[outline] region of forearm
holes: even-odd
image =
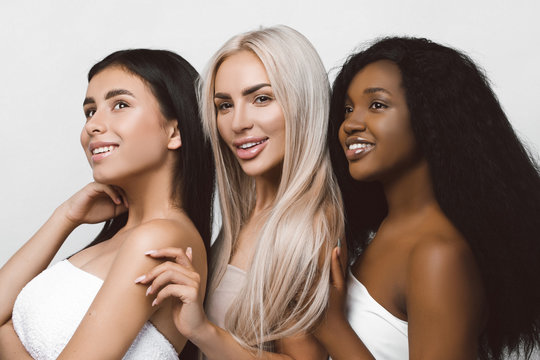
[[[76,226],[67,220],[59,207],[47,221],[26,244],[14,254],[0,270],[0,284],[2,284],[2,291],[0,291],[0,325],[5,324],[11,317],[14,302],[21,289],[33,278],[46,268],[53,258],[56,253],[67,237]]]
[[[32,359],[22,344],[20,340],[14,330],[11,322],[10,322],[0,327],[0,359],[7,359],[5,360],[14,359],[21,360],[28,359]]]
[[[202,330],[198,331],[190,340],[201,350],[208,359],[213,360],[245,360],[258,359],[257,355],[244,348],[233,338],[231,334],[219,327],[209,322],[207,322]],[[293,358],[287,355],[264,352],[264,359],[277,360],[293,360]]]
[[[320,326],[326,327],[318,330],[317,333],[317,338],[326,349],[332,358],[334,360],[370,360],[375,359],[361,340],[352,328],[346,319],[339,321],[334,321],[331,325],[327,323]]]

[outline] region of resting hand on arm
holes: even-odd
[[[171,260],[157,266],[145,275],[139,282],[144,285],[149,285],[148,295],[156,294],[155,305],[158,305],[167,298],[175,298],[173,311],[175,324],[178,330],[191,341],[211,360],[244,359],[257,359],[257,356],[239,344],[230,333],[209,321],[204,311],[203,302],[205,288],[201,286],[199,273],[193,268],[192,261],[193,253],[189,248],[185,252],[178,248],[166,248],[148,253],[148,256],[155,258],[167,258]],[[265,353],[265,358],[270,359],[307,360],[326,359],[326,354],[316,340],[310,335],[301,335],[278,341],[277,348],[281,353]]]
[[[96,223],[109,219],[126,211],[127,205],[122,199],[121,191],[112,187],[94,182],[87,185],[56,209],[52,215],[47,221],[25,245],[14,254],[0,270],[0,282],[3,287],[0,293],[0,325],[7,323],[10,319],[15,299],[25,285],[47,267],[69,234],[79,225],[83,223]]]
[[[331,276],[330,298],[328,308],[322,322],[316,330],[314,334],[334,360],[347,359],[347,360],[360,359],[374,359],[367,348],[359,338],[350,325],[345,313],[346,287],[346,279],[340,256],[340,248],[335,248],[332,253]]]

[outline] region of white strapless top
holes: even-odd
[[[374,299],[370,295],[366,287],[358,280],[354,276],[349,270],[348,278],[347,297],[347,309],[348,319],[352,327],[374,357],[378,360],[400,360],[409,358],[408,337],[408,323],[394,316]]]
[[[15,302],[12,315],[13,326],[22,343],[33,358],[47,360],[57,358],[72,336],[83,318],[97,293],[103,284],[103,280],[72,265],[67,259],[50,267],[38,275],[23,288]],[[167,339],[148,320],[143,327],[125,355],[122,359],[137,360],[155,359],[160,360],[177,360],[178,356],[175,349]]]
[[[208,294],[205,309],[209,320],[221,328],[225,328],[225,317],[231,305],[236,298],[245,281],[246,273],[241,269],[232,265],[228,264],[225,272],[219,284],[213,292]]]

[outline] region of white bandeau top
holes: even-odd
[[[366,287],[358,280],[354,276],[349,270],[348,278],[347,297],[347,311],[348,319],[352,327],[374,357],[378,360],[400,360],[409,358],[408,337],[408,323],[394,316],[374,299],[370,295]]]
[[[34,359],[47,360],[56,359],[71,338],[103,283],[101,279],[74,266],[68,260],[64,260],[45,270],[28,283],[22,290],[15,301],[12,315],[12,319],[15,330],[25,348]],[[172,344],[148,321],[143,327],[123,358],[130,360],[144,360],[148,359],[165,360],[177,360],[178,356]]]

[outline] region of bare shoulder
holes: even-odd
[[[194,226],[189,220],[155,219],[137,226],[136,228],[132,229],[126,241],[124,242],[120,251],[130,251],[134,250],[143,253],[147,251],[167,247],[180,247],[184,248],[188,246],[198,250],[204,248],[203,240]]]
[[[464,238],[456,234],[449,235],[445,234],[440,234],[432,232],[421,235],[411,250],[409,258],[409,269],[413,271],[438,271],[450,270],[454,271],[460,268],[472,266],[475,264],[474,256],[468,244]]]
[[[472,251],[465,239],[457,233],[444,234],[432,232],[424,235],[418,239],[409,256],[407,274],[407,308],[410,309],[414,307],[439,313],[445,312],[449,315],[458,313],[470,317],[476,317],[471,314],[482,314],[484,303],[484,297],[483,286],[479,269]]]

